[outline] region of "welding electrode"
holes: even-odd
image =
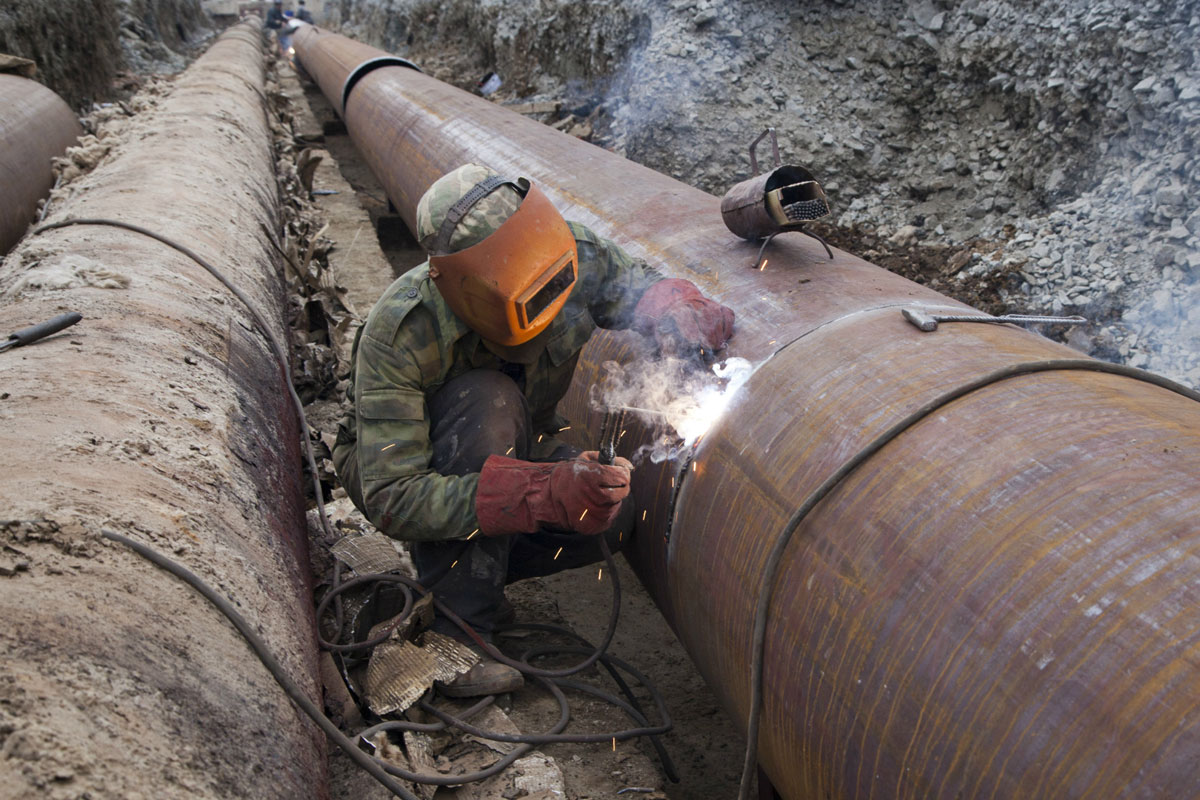
[[[30,344],[40,339],[58,332],[80,321],[82,317],[78,312],[68,312],[59,315],[49,320],[18,331],[9,335],[6,341],[0,343],[0,352],[13,348]]]

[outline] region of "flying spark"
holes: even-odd
[[[603,579],[602,578],[603,569],[602,566],[599,570],[598,575],[598,581]]]
[[[562,552],[564,548],[560,547],[556,553],[554,557],[554,560],[556,560]]]
[[[479,533],[480,530],[481,529],[477,528],[474,530],[468,535],[467,540],[469,540]]]
[[[589,509],[585,508],[582,513],[579,519],[582,521],[586,515],[588,510]]]
[[[768,261],[767,259],[764,259],[759,266],[759,271],[763,271],[767,265]]]
[[[389,449],[395,446],[396,444],[397,443],[393,442],[381,448],[381,452]]]

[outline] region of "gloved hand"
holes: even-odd
[[[734,314],[731,309],[705,297],[692,282],[682,279],[666,279],[649,286],[634,309],[633,328],[646,336],[652,338],[667,355],[682,356],[690,355],[700,349],[715,351],[722,349],[733,333]]]
[[[613,465],[600,465],[592,452],[573,460],[544,463],[535,463],[493,455],[487,459],[480,474],[475,503],[480,530],[485,536],[535,532],[544,527],[593,535],[603,532],[613,525],[621,504],[628,494],[632,463],[619,457]]]

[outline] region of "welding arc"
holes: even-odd
[[[772,594],[784,552],[793,535],[810,511],[851,473],[903,433],[930,415],[952,402],[980,389],[1010,378],[1048,371],[1089,371],[1120,375],[1155,385],[1200,402],[1200,393],[1161,376],[1123,365],[1087,359],[1052,359],[1044,361],[1024,362],[997,369],[947,392],[918,408],[878,436],[847,461],[809,495],[794,513],[777,538],[766,562],[755,614],[752,638],[750,709],[747,724],[747,741],[738,800],[748,800],[752,778],[757,772],[757,741],[762,709],[764,648]]]
[[[658,736],[669,731],[673,724],[661,695],[645,676],[627,663],[607,653],[619,616],[621,593],[615,562],[606,541],[601,537],[600,548],[613,579],[613,599],[606,633],[600,646],[596,647],[574,632],[558,626],[533,623],[516,623],[499,626],[497,631],[536,630],[573,638],[583,646],[546,646],[530,649],[517,659],[510,658],[486,641],[469,625],[418,582],[405,576],[388,573],[362,575],[344,583],[335,584],[321,601],[317,614],[318,624],[333,601],[348,589],[378,580],[399,584],[406,593],[404,608],[389,627],[389,631],[399,626],[412,608],[411,589],[430,597],[438,610],[492,657],[537,680],[560,704],[560,718],[548,731],[535,734],[505,734],[472,726],[466,720],[484,706],[479,703],[457,717],[435,707],[424,699],[419,702],[419,708],[441,720],[442,725],[434,728],[403,720],[382,722],[363,731],[360,736],[367,737],[389,730],[416,731],[440,730],[451,727],[484,739],[522,745],[486,769],[463,775],[446,776],[414,773],[380,761],[389,774],[417,783],[436,785],[457,785],[482,780],[499,772],[536,745],[555,743],[599,743],[648,736],[660,758],[665,775],[674,783],[679,780],[675,767]],[[616,732],[586,733],[563,733],[570,720],[570,708],[562,687],[591,694],[625,711],[639,726]],[[628,701],[590,685],[565,679],[598,663],[603,665]],[[661,722],[658,726],[650,723],[633,691],[620,674],[621,669],[627,673],[650,694]],[[571,667],[555,670],[538,668],[529,663],[533,659],[564,653],[587,654],[586,658]],[[322,640],[322,646],[342,652],[367,648],[368,642],[344,644]]]

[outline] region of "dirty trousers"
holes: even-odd
[[[504,585],[525,578],[547,575],[602,560],[598,537],[546,530],[535,533],[492,537],[476,536],[469,540],[413,542],[412,553],[420,582],[486,639],[490,641],[496,627],[510,611],[504,597]],[[447,382],[429,401],[432,469],[442,475],[463,475],[479,472],[490,454],[527,459],[530,451],[532,426],[527,400],[512,378],[498,371],[478,369]],[[627,498],[613,526],[603,534],[615,554],[622,543],[621,531],[631,532],[633,517],[632,498]],[[463,635],[456,625],[438,615],[433,625],[434,630],[460,639]],[[564,459],[577,455],[577,451],[560,451],[555,455]]]

